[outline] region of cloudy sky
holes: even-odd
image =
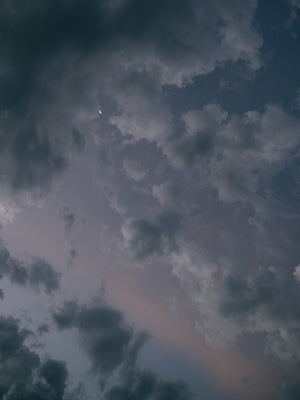
[[[300,220],[300,0],[40,0],[0,0],[0,400],[297,400],[300,395]]]

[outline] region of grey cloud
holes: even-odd
[[[300,395],[300,384],[298,380],[296,383],[292,384],[283,384],[280,391],[280,394],[283,399],[291,400],[295,400],[299,399]]]
[[[175,154],[180,158],[181,158],[185,165],[189,166],[193,165],[197,158],[202,159],[208,156],[212,153],[214,146],[214,133],[209,131],[202,131],[192,136],[183,138],[181,141],[176,143],[174,150]]]
[[[297,305],[299,302],[299,287],[293,275],[283,270],[269,268],[261,269],[256,274],[249,276],[240,273],[236,271],[228,275],[224,281],[224,284],[220,291],[219,310],[222,315],[237,323],[241,328],[247,331],[258,331],[265,332],[267,341],[266,345],[268,350],[277,356],[281,359],[299,361],[300,351],[300,311]]]
[[[68,376],[67,369],[63,361],[48,359],[42,363],[38,354],[31,350],[25,343],[26,338],[32,333],[19,327],[19,321],[11,317],[0,317],[0,397],[7,400],[63,400]]]
[[[105,399],[110,400],[133,400],[137,399],[144,400],[148,399],[159,400],[191,400],[195,398],[185,383],[180,381],[167,381],[162,379],[151,371],[147,370],[135,370],[135,374],[129,378],[127,377],[121,385],[117,385],[109,390],[106,394]]]
[[[43,324],[39,326],[37,332],[39,335],[43,335],[44,333],[48,333],[49,331],[49,326],[47,324]]]
[[[69,61],[77,51],[86,52],[93,39],[97,40],[101,24],[95,17],[98,4],[95,0],[89,7],[83,7],[78,1],[72,4],[67,1],[53,3],[49,1],[44,2],[42,6],[37,6],[30,2],[22,5],[17,2],[8,2],[3,0],[0,5],[2,34],[1,51],[5,56],[2,61],[0,79],[1,95],[0,99],[1,119],[0,133],[2,148],[0,161],[1,173],[0,180],[14,190],[49,189],[53,178],[59,175],[66,167],[71,149],[81,150],[84,144],[82,134],[72,126],[78,103],[79,96],[71,98],[74,93],[74,87],[67,89],[66,77],[72,75],[64,54],[68,54]],[[78,29],[77,20],[80,20],[83,30]],[[89,23],[94,19],[94,24]]]
[[[65,329],[69,329],[75,325],[76,318],[78,317],[79,309],[80,311],[78,304],[75,302],[66,302],[63,307],[58,311],[60,312],[55,312],[53,315],[54,320],[58,328],[58,329],[62,330]]]
[[[170,204],[174,204],[175,200],[179,195],[180,192],[178,184],[171,181],[167,181],[162,183],[161,184],[153,185],[152,190],[153,196],[158,200],[160,204],[164,206],[168,206]]]
[[[249,63],[252,69],[259,68],[259,49],[262,43],[260,38],[250,25],[252,20],[256,6],[256,1],[249,1],[242,3],[233,1],[224,3],[220,1],[212,2],[197,2],[187,1],[183,3],[176,1],[171,4],[154,1],[150,4],[132,1],[127,10],[131,14],[132,22],[132,32],[140,36],[138,42],[132,41],[132,35],[127,48],[128,60],[123,59],[125,68],[120,74],[117,70],[115,78],[111,80],[109,93],[114,97],[118,105],[120,113],[114,116],[109,120],[125,135],[131,134],[136,141],[142,138],[156,142],[164,147],[172,127],[172,117],[169,109],[163,99],[163,86],[167,84],[181,86],[192,79],[196,75],[209,73],[222,62],[227,60],[236,61],[241,59]],[[219,34],[211,27],[216,27]],[[220,20],[224,25],[220,26]],[[134,15],[139,19],[135,20]]]
[[[10,317],[6,318],[0,317],[0,369],[1,373],[0,382],[0,392],[1,396],[8,392],[14,384],[19,383],[29,384],[32,382],[35,370],[39,367],[40,363],[38,355],[33,352],[24,345],[24,341],[29,334],[27,331],[19,329],[17,321]]]
[[[0,272],[1,276],[5,276],[11,280],[11,282],[22,286],[29,285],[36,290],[44,289],[46,293],[50,294],[59,288],[60,274],[49,264],[46,261],[39,258],[33,258],[30,263],[12,256],[4,245],[2,241],[0,241]]]
[[[25,286],[28,280],[29,274],[27,269],[24,265],[23,261],[17,259],[13,257],[11,257],[7,265],[9,269],[8,275],[10,279],[12,282],[22,286]]]
[[[254,335],[259,334],[263,336],[266,354],[270,355],[284,362],[293,362],[298,363],[300,358],[300,314],[298,305],[300,300],[299,283],[295,274],[286,267],[261,267],[251,272],[242,266],[242,261],[233,266],[232,262],[223,258],[214,263],[207,256],[189,243],[185,244],[181,241],[179,252],[171,254],[173,271],[187,286],[190,295],[199,312],[199,318],[196,323],[197,329],[201,331],[207,341],[215,347],[236,347],[237,339],[245,333]]]
[[[62,398],[66,387],[66,383],[68,376],[68,371],[66,366],[63,362],[51,359],[47,359],[43,364],[40,369],[40,375],[45,379],[49,386],[50,386],[54,389],[56,393],[58,398]]]
[[[36,288],[44,287],[47,293],[51,293],[59,288],[59,284],[60,274],[56,272],[52,266],[43,260],[37,258],[32,261],[29,267],[29,281],[30,285]]]
[[[224,282],[224,296],[221,303],[220,308],[221,313],[229,317],[248,320],[250,316],[256,314],[261,308],[267,316],[277,320],[282,321],[286,320],[295,321],[300,320],[300,313],[294,305],[298,297],[298,287],[292,275],[289,275],[279,270],[265,269],[261,268],[255,275],[248,277],[236,271],[236,272],[227,276]],[[288,297],[286,291],[289,287],[289,292]]]
[[[297,119],[286,113],[278,106],[268,105],[264,113],[249,112],[243,117],[234,117],[222,128],[221,139],[222,146],[221,150],[222,158],[212,163],[212,181],[218,191],[220,198],[226,202],[240,201],[250,204],[258,213],[271,211],[270,205],[267,206],[265,200],[272,201],[272,191],[268,191],[275,176],[284,169],[291,159],[291,155],[296,153],[299,146],[298,132],[300,123]],[[276,206],[273,201],[273,211],[276,211]]]
[[[64,395],[68,373],[64,362],[48,359],[35,371],[39,378],[38,380],[31,379],[31,382],[26,382],[21,379],[14,377],[14,381],[9,390],[5,395],[7,400],[61,400],[65,398]]]
[[[80,343],[90,358],[92,366],[92,372],[104,378],[108,376],[119,366],[123,363],[127,352],[133,338],[133,332],[126,324],[121,313],[119,311],[112,309],[106,305],[97,305],[93,307],[80,307],[77,303],[69,302],[64,305],[61,309],[53,313],[53,317],[56,324],[59,329],[69,329],[75,326],[78,330],[80,335]]]
[[[140,181],[144,179],[146,175],[146,171],[136,162],[127,158],[126,157],[123,161],[123,165],[125,172],[129,179],[132,179],[136,181]]]
[[[149,370],[142,370],[137,365],[137,360],[140,350],[150,336],[144,332],[136,334],[125,322],[122,314],[118,311],[109,307],[105,303],[91,306],[81,306],[76,302],[66,302],[62,308],[53,313],[53,318],[58,328],[63,329],[78,328],[80,341],[92,364],[92,370],[98,377],[104,389],[103,382],[114,372],[118,372],[114,379],[104,391],[103,398],[109,400],[128,399],[147,399],[151,398],[158,400],[176,399],[181,400],[193,400],[193,396],[185,383],[180,381],[166,381],[156,374]]]
[[[176,141],[173,147],[173,151],[178,158],[187,166],[192,166],[197,159],[200,161],[213,155],[215,144],[215,137],[223,122],[226,121],[228,114],[217,104],[206,105],[202,110],[193,110],[189,111],[183,115],[183,119],[185,126],[185,134],[180,139]]]
[[[168,148],[168,155],[173,165],[178,168],[178,160],[186,166],[193,166],[198,173],[202,186],[217,188],[219,199],[226,203],[234,203],[239,202],[245,206],[249,206],[259,215],[265,217],[274,214],[283,215],[288,209],[284,207],[285,197],[276,187],[276,179],[280,178],[280,174],[296,165],[300,142],[298,133],[300,125],[299,120],[278,106],[268,104],[263,112],[249,111],[243,115],[235,115],[229,116],[219,105],[209,105],[200,110],[189,111],[182,117],[185,124],[185,133],[181,138],[172,143],[172,151]],[[290,179],[290,189],[289,196],[293,196],[292,184],[298,184]],[[194,163],[198,159],[201,164]]]
[[[0,182],[13,191],[42,191],[50,189],[53,179],[61,175],[68,165],[72,151],[82,151],[89,132],[96,128],[94,122],[97,114],[96,99],[98,89],[113,99],[118,107],[118,111],[110,120],[124,135],[131,134],[137,139],[145,138],[159,142],[165,141],[170,133],[171,114],[163,99],[163,85],[170,84],[180,86],[197,75],[209,73],[222,62],[244,60],[253,70],[259,67],[259,49],[262,43],[260,36],[251,26],[256,7],[256,0],[222,2],[194,1],[153,2],[129,0],[111,4],[103,0],[92,0],[86,6],[79,1],[46,1],[37,6],[32,0],[24,4],[2,0],[0,6],[2,40],[0,47],[2,58],[0,69],[0,101],[1,123]]]
[[[33,385],[27,385],[23,383],[17,383],[13,385],[7,394],[5,394],[5,399],[10,400],[56,400],[57,398],[52,392],[50,387],[46,387],[41,383],[39,382]]]
[[[146,220],[138,220],[130,221],[127,225],[123,226],[122,232],[125,240],[126,246],[133,254],[138,259],[142,259],[148,256],[155,254],[161,255],[169,251],[174,251],[178,250],[178,246],[176,238],[181,228],[181,221],[176,213],[168,212],[170,213],[163,213],[153,222]]]

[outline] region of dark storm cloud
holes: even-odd
[[[123,383],[112,388],[106,393],[105,398],[107,400],[144,400],[148,399],[159,400],[191,400],[195,398],[185,383],[180,381],[167,381],[163,379],[149,370],[143,370],[135,369],[133,374],[124,379]]]
[[[74,302],[67,302],[61,309],[53,313],[53,318],[58,328],[63,329],[77,328],[80,336],[80,341],[92,364],[92,372],[97,375],[103,388],[106,379],[114,372],[118,372],[118,383],[113,385],[108,383],[108,388],[104,393],[103,399],[112,400],[127,400],[144,399],[165,400],[169,399],[186,400],[192,400],[193,396],[185,383],[180,381],[166,381],[156,374],[149,370],[142,370],[137,365],[137,358],[142,347],[148,339],[148,334],[143,332],[136,334],[125,322],[122,313],[104,304],[92,306],[81,306]]]
[[[209,73],[218,65],[224,61],[229,60],[233,61],[244,60],[251,68],[256,69],[260,66],[259,57],[259,48],[262,43],[260,38],[254,31],[251,26],[256,5],[256,1],[239,2],[231,1],[225,3],[221,1],[210,2],[206,1],[181,1],[151,2],[131,1],[123,3],[128,5],[128,15],[124,14],[124,21],[129,20],[130,24],[124,24],[128,30],[123,32],[123,40],[127,40],[128,60],[123,59],[126,69],[116,74],[115,79],[111,79],[111,86],[109,91],[118,104],[120,113],[110,118],[111,122],[116,125],[124,135],[131,134],[136,141],[143,138],[164,145],[168,136],[172,133],[172,117],[168,106],[163,99],[163,85],[175,85],[180,86],[189,81],[196,75]]]
[[[68,371],[66,367],[65,363],[55,360],[49,359],[44,362],[40,369],[40,375],[45,379],[49,386],[50,386],[54,389],[56,393],[58,398],[62,398],[66,387],[66,383],[68,376]]]
[[[74,327],[78,328],[81,345],[89,356],[92,366],[92,373],[105,377],[112,373],[117,367],[123,363],[133,338],[133,331],[126,324],[121,313],[105,305],[97,305],[93,307],[80,307],[77,303],[69,302],[64,305],[61,309],[53,314],[54,321],[59,329],[68,329]]]
[[[49,359],[42,364],[37,354],[24,344],[26,338],[30,335],[29,331],[20,329],[19,325],[17,320],[11,317],[0,317],[0,394],[1,398],[9,400],[62,400],[68,374],[64,362]]]
[[[59,288],[60,274],[54,270],[52,266],[43,260],[36,257],[29,266],[29,275],[28,280],[31,286],[37,289],[43,286],[47,293],[51,293]]]
[[[146,220],[135,220],[124,226],[122,230],[126,243],[126,245],[137,259],[142,259],[148,256],[155,254],[161,255],[169,251],[174,251],[178,250],[178,246],[176,238],[181,228],[181,221],[176,213],[169,212],[162,214],[153,222]]]
[[[260,269],[256,274],[249,276],[236,272],[227,276],[224,282],[224,287],[225,291],[220,311],[228,317],[233,317],[239,319],[243,322],[243,319],[247,320],[250,316],[255,314],[259,309],[263,309],[265,314],[269,316],[273,319],[284,320],[298,320],[300,324],[300,311],[295,306],[299,297],[299,288],[292,275],[289,275],[279,270],[265,269]]]
[[[49,331],[49,326],[47,324],[43,324],[39,326],[37,332],[39,336],[43,335],[44,333],[48,333]]]
[[[60,274],[49,264],[45,261],[39,258],[34,258],[29,262],[13,257],[0,239],[0,272],[1,276],[5,276],[11,280],[11,282],[22,286],[29,285],[36,290],[44,289],[46,293],[50,294],[59,288]]]
[[[87,5],[78,0],[44,1],[38,3],[30,0],[24,4],[17,1],[0,0],[0,11],[1,40],[0,49],[2,56],[0,67],[0,131],[1,149],[0,154],[1,182],[14,190],[49,189],[54,177],[59,176],[67,166],[72,149],[82,150],[90,129],[88,125],[96,118],[96,93],[99,88],[116,100],[120,113],[111,120],[123,133],[154,140],[169,134],[170,112],[162,100],[162,85],[167,84],[180,85],[198,74],[205,74],[213,70],[220,62],[243,60],[253,69],[259,68],[259,49],[262,43],[260,37],[251,26],[256,6],[256,0],[223,2],[195,1],[144,1],[130,0],[115,2],[92,0]]]
[[[300,383],[298,380],[296,383],[292,384],[283,384],[280,392],[281,398],[288,400],[298,400],[300,396]]]
[[[73,90],[57,86],[62,79],[65,83],[77,67],[68,65],[73,55],[83,56],[99,42],[103,25],[98,1],[91,1],[88,8],[79,1],[72,2],[68,1],[54,2],[45,0],[38,5],[31,1],[24,4],[2,0],[0,4],[1,39],[0,48],[3,55],[0,70],[0,92],[1,126],[0,131],[1,145],[1,180],[10,185],[14,190],[49,188],[53,177],[61,174],[68,162],[69,147],[81,150],[84,145],[84,138],[77,128],[71,125],[79,95],[79,91],[71,102]]]

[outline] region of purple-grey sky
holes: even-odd
[[[0,400],[181,400],[300,399],[300,250],[299,246],[300,188],[299,174],[300,122],[300,0],[152,0],[44,0],[38,1],[0,0],[0,299]]]

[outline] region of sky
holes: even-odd
[[[0,0],[0,393],[0,400],[294,400],[300,399],[300,222],[300,0],[88,0]]]

